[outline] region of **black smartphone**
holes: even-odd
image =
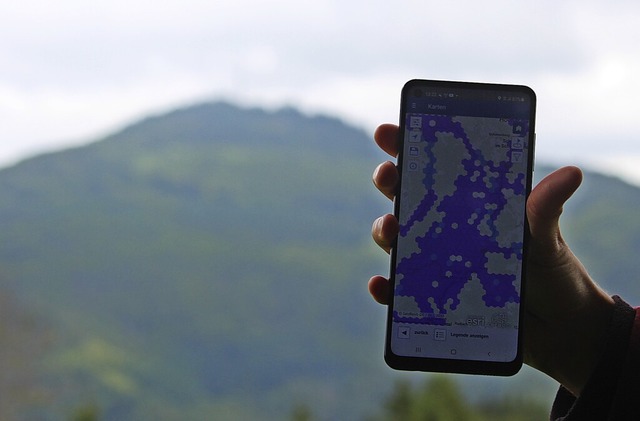
[[[389,303],[385,352],[385,362],[394,369],[494,375],[514,375],[522,365],[522,331],[528,228],[524,207],[531,187],[534,157],[535,92],[527,86],[421,80],[411,80],[402,88],[398,166],[400,179],[393,209],[401,227],[391,254],[391,295]]]

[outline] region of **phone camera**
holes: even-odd
[[[414,91],[414,96],[417,97],[422,97],[423,95],[423,91],[420,89],[416,88]]]

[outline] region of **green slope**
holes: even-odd
[[[283,419],[295,405],[306,403],[320,419],[351,419],[376,412],[381,396],[389,391],[394,373],[384,367],[381,354],[384,310],[368,298],[365,283],[372,273],[386,273],[387,259],[370,241],[369,231],[372,218],[392,208],[371,187],[370,174],[383,155],[375,150],[369,135],[330,117],[308,117],[290,108],[272,112],[256,109],[241,109],[221,102],[194,106],[147,119],[88,146],[35,158],[0,172],[0,275],[4,285],[46,318],[58,334],[56,342],[45,363],[54,399],[45,406],[48,419],[64,419],[73,408],[95,402],[106,419]],[[632,217],[640,199],[639,190],[615,180],[588,173],[584,188],[568,208],[564,219],[570,241],[611,291],[633,291],[619,274],[640,273],[633,247],[640,243],[640,224]],[[474,400],[494,391],[531,393],[531,385],[536,385],[536,396],[551,396],[549,383],[527,372],[513,379],[460,378]]]
[[[369,174],[376,159],[368,136],[335,120],[321,117],[308,118],[289,109],[271,113],[256,110],[242,110],[223,104],[208,104],[149,119],[91,146],[36,158],[3,172],[0,179],[0,228],[5,239],[0,246],[0,264],[8,283],[54,318],[70,336],[71,348],[64,349],[51,363],[63,376],[73,371],[80,383],[88,382],[113,417],[126,411],[148,413],[149,400],[162,399],[160,406],[183,408],[251,395],[267,402],[274,395],[297,390],[317,398],[319,388],[347,387],[348,379],[378,359],[369,349],[382,325],[368,323],[374,306],[365,295],[363,286],[377,252],[367,239],[370,221],[381,209],[382,200],[372,194]],[[278,395],[275,411],[289,410]],[[102,365],[101,358],[118,362]],[[122,401],[134,401],[121,410]]]

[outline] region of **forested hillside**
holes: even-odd
[[[334,118],[304,115],[293,109],[273,111],[239,108],[223,102],[193,106],[146,119],[87,146],[37,157],[0,171],[0,273],[2,294],[19,305],[17,321],[28,319],[40,351],[21,357],[37,396],[12,401],[17,411],[50,420],[67,419],[81,408],[94,408],[104,420],[188,419],[284,419],[301,407],[320,419],[356,419],[380,414],[383,398],[391,395],[397,374],[386,368],[381,358],[385,311],[368,297],[365,284],[370,274],[387,272],[387,258],[370,242],[369,229],[374,217],[392,208],[372,187],[369,175],[384,156],[375,149],[369,135]],[[617,180],[588,173],[583,189],[567,209],[564,221],[568,237],[593,272],[613,292],[619,291],[640,303],[634,282],[640,263],[632,257],[640,241],[640,223],[633,217],[640,204],[640,191]],[[555,386],[527,370],[512,379],[454,377],[470,401],[509,394],[548,400]],[[20,381],[21,370],[13,370],[0,387]],[[9,349],[14,338],[0,328],[0,339]]]

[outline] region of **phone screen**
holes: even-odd
[[[529,88],[522,86],[415,80],[407,83],[403,89],[400,120],[401,148],[398,159],[400,181],[395,203],[395,213],[401,227],[391,258],[391,276],[393,295],[390,301],[385,358],[390,366],[401,369],[507,375],[517,373],[522,363],[520,342],[527,229],[525,204],[531,186],[534,140],[535,93]]]

